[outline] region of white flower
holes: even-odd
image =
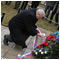
[[[47,51],[45,51],[45,54],[47,54]]]
[[[41,50],[38,51],[41,52]]]
[[[36,55],[39,53],[35,52]]]
[[[19,57],[22,55],[18,54],[18,58]]]
[[[44,54],[44,52],[41,52],[41,54]]]

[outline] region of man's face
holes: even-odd
[[[45,16],[43,15],[45,14],[40,15],[37,11],[36,13],[36,18],[39,19]]]

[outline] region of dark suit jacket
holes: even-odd
[[[9,22],[9,27],[10,33],[12,38],[15,43],[20,44],[19,41],[24,42],[25,42],[29,35],[32,35],[33,36],[37,34],[36,27],[35,23],[37,22],[36,15],[36,9],[32,9],[30,10],[25,10],[13,17]]]

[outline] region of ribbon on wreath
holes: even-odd
[[[34,40],[33,47],[32,51],[28,53],[21,56],[22,55],[18,55],[18,59],[26,58],[30,56],[32,56],[33,50],[33,49],[42,44],[46,41],[45,40],[39,44],[37,46],[38,36],[39,35],[36,35]]]

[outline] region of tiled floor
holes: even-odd
[[[7,46],[3,44],[4,35],[7,34],[9,34],[9,29],[7,27],[1,26],[1,57],[8,59],[17,59],[18,54],[21,54],[22,55],[27,53],[31,51],[33,47],[34,37],[31,36],[27,39],[26,44],[28,47],[24,49],[22,49],[22,47],[18,45],[17,45],[14,43],[9,43],[9,45]],[[38,29],[42,30],[40,31],[46,34],[47,35],[49,35],[51,32],[47,30],[40,28]],[[41,41],[42,43],[42,38],[40,36],[38,39],[38,45]],[[34,59],[34,56],[31,56],[26,59]]]

